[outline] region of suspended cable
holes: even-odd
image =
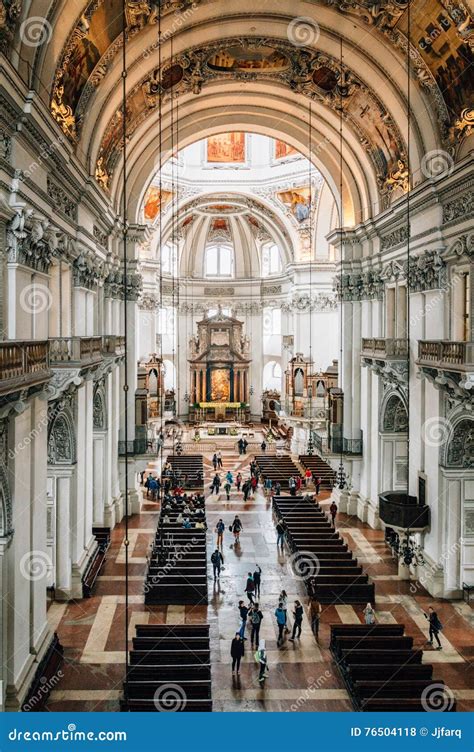
[[[410,482],[410,247],[411,229],[410,225],[411,175],[411,58],[410,54],[411,36],[411,2],[407,3],[407,33],[408,35],[406,57],[407,63],[407,156],[408,188],[406,200],[407,212],[406,211],[407,241],[406,278],[406,321],[405,325],[407,372],[407,439],[406,443],[407,447],[407,498],[409,494]]]
[[[128,403],[129,395],[128,372],[128,292],[127,283],[128,279],[127,238],[128,223],[127,212],[127,120],[126,79],[127,75],[126,52],[126,0],[123,0],[122,5],[122,128],[123,150],[123,188],[122,211],[123,273],[124,327],[124,383],[123,387],[124,395],[124,433],[125,455],[125,476],[124,483],[125,503],[124,507],[125,517],[125,537],[124,541],[125,555],[125,666],[124,699],[128,701],[128,685],[129,663],[128,640],[129,596],[129,491],[128,475],[129,465],[128,440]]]
[[[340,359],[341,383],[344,387],[348,387],[343,381],[343,371],[344,367],[343,354],[343,342],[344,330],[343,319],[344,311],[343,288],[343,234],[344,220],[343,197],[343,87],[342,83],[343,79],[343,41],[341,34],[340,39],[340,68],[339,91],[339,196],[340,206],[339,210],[340,226],[340,305],[341,309],[340,322]],[[338,473],[338,486],[342,490],[346,484],[343,460],[344,428],[345,390],[341,388],[341,423],[340,448],[340,461]]]

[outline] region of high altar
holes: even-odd
[[[249,338],[243,334],[243,322],[225,315],[220,310],[214,315],[197,322],[197,335],[190,340],[190,355],[189,359],[191,376],[190,420],[194,422],[214,420],[221,421],[236,420],[243,421],[248,420],[250,415],[249,400],[249,359],[250,343]]]

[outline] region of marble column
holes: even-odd
[[[7,605],[9,601],[8,578],[8,550],[12,539],[11,535],[0,538],[0,712],[4,712],[7,686],[8,682],[7,673],[7,661],[9,640],[8,629],[8,610]]]
[[[56,497],[56,518],[55,551],[56,555],[55,568],[56,572],[55,591],[56,600],[69,600],[71,596],[72,572],[71,545],[71,512],[72,500],[71,496],[74,468],[60,468],[55,467],[51,469],[55,473]]]
[[[93,442],[93,526],[102,527],[105,523],[105,484],[107,472],[106,455],[106,431],[94,431]]]

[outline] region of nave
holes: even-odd
[[[129,647],[138,624],[210,624],[213,711],[350,711],[353,706],[329,648],[331,625],[364,623],[363,605],[323,605],[318,645],[309,626],[306,589],[302,580],[295,577],[288,549],[278,550],[271,501],[264,496],[261,489],[243,506],[242,495],[233,490],[228,504],[223,489],[218,496],[209,496],[209,485],[214,474],[210,453],[204,456],[206,501],[209,605],[145,605],[143,591],[149,547],[157,528],[159,512],[157,504],[146,500],[145,491],[141,514],[129,519]],[[124,637],[124,589],[125,571],[124,526],[123,522],[113,530],[111,545],[92,598],[49,606],[48,619],[64,647],[63,679],[52,691],[44,709],[51,711],[119,711],[125,668]],[[474,709],[474,692],[469,687],[469,671],[474,654],[469,634],[472,618],[469,604],[433,600],[421,586],[399,578],[397,564],[384,540],[382,531],[372,529],[357,519],[340,512],[337,524],[344,538],[376,587],[376,621],[381,624],[404,624],[415,648],[424,649],[423,662],[433,664],[435,681],[444,681],[455,699],[457,711]],[[258,684],[258,670],[248,641],[239,678],[231,674],[230,642],[239,624],[237,604],[243,598],[247,572],[255,569],[255,563],[262,567],[262,592],[260,603],[264,616],[260,635],[266,640],[270,671],[263,689]],[[293,643],[286,639],[281,647],[277,647],[277,629],[274,614],[281,589],[287,590],[289,607],[297,597],[306,606],[301,639]],[[423,613],[433,602],[444,626],[441,652],[426,648],[427,630]],[[225,568],[214,584],[209,557],[215,546],[214,527],[220,516],[226,524],[223,549]],[[223,471],[241,472],[245,478],[251,456],[241,456],[233,449],[223,451]],[[239,548],[235,547],[228,527],[237,513],[243,524]],[[329,506],[330,492],[322,491],[319,498],[324,509]]]

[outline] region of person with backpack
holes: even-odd
[[[248,572],[248,575],[245,588],[245,591],[247,595],[248,599],[251,604],[254,604],[254,598],[255,584],[253,580],[252,572]]]
[[[279,519],[276,526],[277,538],[277,547],[281,545],[283,548],[285,542],[284,538],[285,534],[285,527],[282,519]]]
[[[255,587],[255,593],[257,598],[260,598],[261,576],[262,572],[261,567],[257,564],[256,563],[256,568],[253,574],[253,578]]]
[[[245,641],[247,639],[245,636],[245,631],[247,623],[247,619],[249,611],[249,608],[245,604],[243,600],[240,600],[238,605],[239,611],[240,621],[241,619],[240,632],[241,639]]]
[[[213,570],[214,580],[220,578],[221,568],[224,562],[224,559],[222,554],[217,547],[216,550],[212,553],[211,558],[211,562],[213,566]]]
[[[287,617],[286,610],[283,609],[283,605],[281,601],[280,601],[275,611],[275,615],[277,623],[278,631],[277,646],[280,646],[283,641],[283,637],[286,626]]]
[[[222,519],[223,518],[220,518],[216,526],[215,531],[217,534],[217,545],[218,549],[220,545],[221,549],[223,545],[223,536],[225,529],[225,525]]]
[[[424,613],[425,618],[429,621],[429,639],[427,644],[433,646],[433,638],[437,640],[438,645],[437,650],[441,650],[442,648],[441,643],[439,637],[439,633],[443,628],[437,614],[434,610],[431,605],[428,610],[428,614]]]
[[[230,528],[234,536],[234,544],[236,545],[240,543],[240,533],[243,529],[243,527],[239,517],[236,515],[232,524]]]
[[[259,666],[259,675],[258,680],[261,685],[263,685],[265,681],[266,677],[268,673],[268,662],[265,644],[265,640],[263,639],[258,643],[258,648],[254,656],[256,661]]]
[[[259,603],[254,603],[251,608],[249,614],[249,619],[251,627],[251,645],[253,649],[254,644],[257,646],[259,643],[259,635],[260,631],[261,623],[263,619],[263,614],[259,608]]]
[[[335,521],[338,509],[337,505],[334,500],[331,504],[329,509],[331,517],[332,523],[332,525],[335,529]]]
[[[303,615],[304,615],[304,610],[302,605],[299,600],[295,600],[295,609],[293,612],[294,622],[293,626],[292,635],[289,641],[293,641],[301,636]]]
[[[244,645],[243,641],[239,632],[236,632],[231,644],[232,669],[232,673],[236,672],[238,675],[240,672],[240,663],[242,658],[244,654]]]

